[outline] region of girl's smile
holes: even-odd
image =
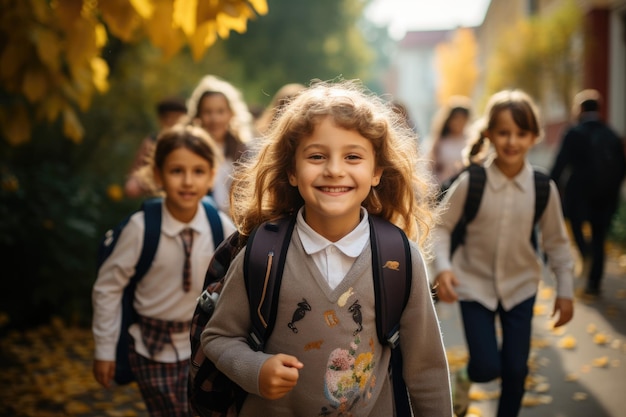
[[[330,240],[335,241],[347,234],[359,223],[361,204],[369,194],[372,186],[376,186],[379,182],[382,170],[376,167],[376,160],[373,147],[370,141],[355,131],[337,127],[331,117],[326,117],[319,123],[311,136],[303,138],[296,150],[294,172],[289,174],[289,183],[297,188],[305,203],[305,220],[316,231]]]
[[[205,196],[212,185],[214,176],[214,171],[208,161],[188,149],[181,147],[173,151],[166,157],[162,170],[154,170],[158,181],[166,193],[165,203],[172,215],[181,222],[189,222],[195,214],[198,202]]]
[[[503,109],[496,116],[494,125],[487,132],[487,136],[493,145],[497,156],[494,162],[503,173],[510,178],[516,176],[522,169],[525,162],[526,154],[535,143],[537,136],[531,132],[520,128],[516,123],[510,109]]]

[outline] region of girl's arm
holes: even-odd
[[[403,358],[403,373],[410,396],[414,415],[435,417],[439,416],[452,417],[452,403],[448,364],[440,327],[432,299],[424,262],[420,252],[416,245],[412,244],[411,252],[413,273],[413,277],[409,301],[403,313],[400,324],[401,333],[400,338],[400,347]]]
[[[448,190],[444,198],[439,206],[441,210],[440,223],[435,228],[433,232],[433,244],[434,256],[433,269],[435,277],[434,282],[437,288],[437,294],[440,299],[445,302],[454,302],[457,298],[454,288],[458,282],[452,271],[450,255],[451,237],[452,231],[462,215],[468,190],[469,180],[469,175],[466,171],[459,175],[457,180]]]
[[[573,317],[573,296],[574,280],[573,276],[574,262],[570,240],[565,226],[565,222],[562,213],[560,197],[555,182],[550,180],[550,194],[545,212],[539,222],[539,226],[541,231],[543,248],[547,255],[550,267],[554,274],[556,279],[557,289],[557,296],[554,308],[554,315],[558,312],[559,316],[555,326],[559,326],[568,322]]]
[[[94,336],[95,348],[94,376],[99,383],[108,388],[113,377],[116,355],[116,347],[120,332],[121,316],[121,303],[123,291],[129,282],[137,263],[143,242],[143,213],[137,213],[129,221],[121,233],[113,251],[100,267],[97,278],[92,290],[92,302],[93,308],[92,331]]]
[[[243,274],[243,265],[245,250],[243,247],[231,263],[225,279],[226,283],[221,293],[214,312],[201,336],[202,347],[206,357],[215,364],[217,368],[247,392],[269,398],[280,393],[282,388],[275,388],[285,381],[275,382],[279,379],[293,380],[293,376],[288,372],[283,373],[276,369],[286,365],[270,362],[262,374],[262,367],[273,356],[262,352],[256,352],[251,349],[246,340],[251,327],[249,305]],[[292,360],[287,362],[293,364],[298,360]],[[260,382],[263,378],[263,390]],[[274,381],[274,385],[267,380]]]

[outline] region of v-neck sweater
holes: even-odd
[[[306,254],[295,230],[286,259],[275,326],[263,352],[255,352],[245,342],[250,326],[249,307],[243,279],[243,250],[235,257],[226,277],[226,283],[214,314],[202,335],[202,343],[205,354],[223,372],[249,393],[239,416],[337,416],[349,411],[352,416],[394,416],[393,393],[388,373],[391,349],[379,343],[376,331],[373,278],[371,264],[371,249],[368,243],[344,278],[335,289],[331,289],[310,256]],[[449,374],[440,328],[431,297],[423,259],[417,246],[411,241],[413,278],[409,300],[400,322],[400,347],[404,361],[404,374],[415,416],[452,416]],[[296,387],[281,399],[268,400],[261,397],[258,384],[260,370],[265,360],[278,353],[293,355],[304,364]]]

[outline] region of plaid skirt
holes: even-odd
[[[131,337],[131,343],[129,354],[131,369],[137,381],[144,402],[151,417],[190,417],[187,394],[189,365],[189,359],[173,363],[167,363],[157,362],[138,354],[135,349],[134,341]]]

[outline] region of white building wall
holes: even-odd
[[[434,50],[431,48],[421,48],[423,49],[400,50],[397,56],[398,86],[397,96],[408,108],[410,115],[416,126],[421,142],[428,136],[432,117],[437,108],[436,97],[436,75],[434,67]]]

